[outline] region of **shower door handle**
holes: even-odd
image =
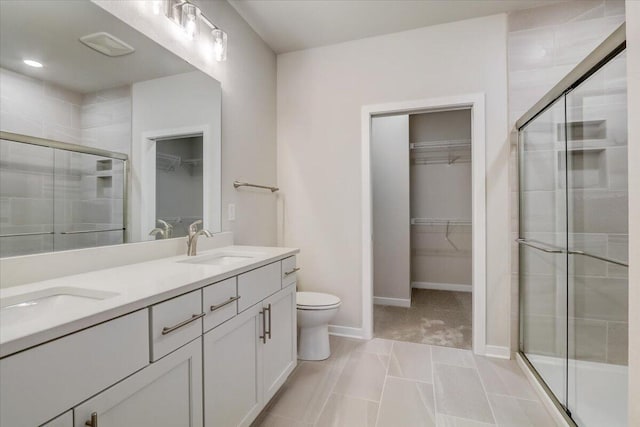
[[[533,240],[529,240],[521,238],[515,240],[520,244],[531,247],[535,249],[540,250],[547,253],[567,253],[564,249]]]

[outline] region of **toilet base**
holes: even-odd
[[[328,329],[328,324],[316,326],[300,328],[299,332],[298,347],[298,359],[302,360],[313,361],[326,360],[330,355],[330,349]]]

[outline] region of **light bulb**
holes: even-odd
[[[225,61],[227,57],[227,34],[223,31],[219,29],[215,29],[212,31],[213,41],[213,47],[215,58],[218,62]]]
[[[197,33],[198,29],[197,15],[199,11],[195,5],[189,3],[185,3],[182,7],[182,16],[181,23],[184,30],[186,34],[189,39],[194,39]]]

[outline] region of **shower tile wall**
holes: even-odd
[[[624,0],[590,0],[564,3],[510,13],[508,21],[509,115],[511,125],[625,20]],[[606,121],[606,137],[569,143],[570,159],[578,172],[569,175],[573,214],[576,219],[572,226],[569,245],[621,260],[627,260],[626,211],[626,146],[626,114],[623,94],[583,97],[581,103],[568,104],[569,121]],[[576,303],[570,328],[577,331],[575,355],[578,359],[621,364],[626,364],[626,340],[622,339],[627,328],[627,320],[620,307],[626,307],[626,269],[592,259],[576,258],[570,270],[577,274],[574,283]],[[549,266],[541,259],[528,259],[526,280],[531,283],[532,294],[526,296],[549,300],[535,304],[554,308],[553,279],[535,272],[549,271]],[[541,206],[540,212],[554,212],[556,194],[553,176],[528,176],[525,198]],[[517,154],[512,144],[511,157],[512,206],[512,236],[514,242],[518,235],[518,207]],[[540,330],[539,352],[552,355],[548,338],[553,324],[548,313],[541,313],[534,319]],[[594,85],[601,89],[620,83],[625,74],[623,63],[612,66]],[[557,146],[528,155],[528,161],[542,164],[559,163]],[[517,319],[518,248],[515,242],[512,247],[513,318]],[[549,221],[555,221],[554,216],[538,218],[540,230],[550,230]],[[512,342],[517,344],[517,328],[512,329]],[[607,215],[602,214],[604,206],[616,205],[616,209],[606,208]],[[556,142],[564,136],[555,131]],[[608,197],[598,197],[606,192]]]
[[[53,193],[56,197],[55,231],[65,231],[121,227],[123,199],[123,162],[115,160],[111,161],[94,156],[58,151],[15,143],[3,142],[0,157],[2,164],[0,191],[1,196],[0,234],[43,231],[52,231]],[[128,153],[130,149],[131,98],[129,87],[113,89],[82,95],[49,83],[0,68],[0,124],[1,130]],[[122,243],[122,232],[109,232],[74,235],[52,235],[0,238],[0,256],[5,256]],[[54,154],[56,167],[55,183],[52,168]]]

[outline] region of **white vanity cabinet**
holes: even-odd
[[[75,427],[123,427],[127,426],[148,427],[202,427],[202,357],[201,338],[198,338],[138,372],[74,408]]]
[[[248,426],[261,411],[264,403],[262,392],[262,359],[263,343],[259,337],[263,329],[261,305],[254,305],[231,320],[206,333],[203,338],[204,370],[204,418],[206,427],[221,426]]]
[[[128,427],[220,427],[249,426],[285,381],[297,364],[296,298],[295,273],[283,274],[295,269],[295,256],[290,256],[219,281],[211,280],[210,285],[190,289],[185,293],[150,304],[144,308],[0,359],[0,427]]]
[[[270,400],[286,380],[297,364],[297,354],[296,289],[295,284],[291,284],[281,291],[263,301],[263,310],[266,310],[266,340],[263,347],[263,396],[265,403]]]
[[[146,366],[149,362],[149,327],[147,309],[135,312],[4,358],[0,360],[0,426],[23,427],[32,427],[40,425],[67,411],[79,402],[101,391]]]
[[[205,334],[203,343],[204,365],[204,387],[205,427],[218,427],[249,426],[264,407],[286,380],[297,364],[295,284],[291,284],[260,302],[242,311],[239,315]],[[268,280],[269,274],[261,279]]]

